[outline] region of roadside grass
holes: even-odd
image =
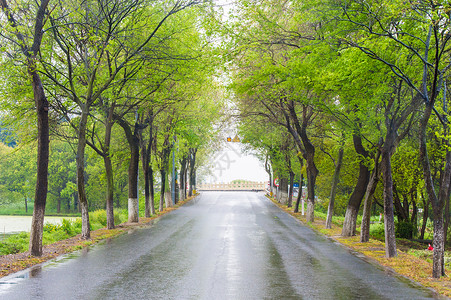
[[[447,275],[439,279],[432,278],[432,251],[426,250],[424,245],[409,240],[397,239],[398,256],[394,258],[385,258],[385,246],[384,239],[377,239],[372,236],[373,233],[380,237],[380,224],[372,224],[373,230],[369,232],[372,237],[368,243],[361,243],[359,234],[352,237],[341,237],[343,221],[339,218],[333,217],[332,225],[332,229],[325,229],[325,224],[326,214],[315,211],[315,221],[312,223],[306,221],[306,217],[300,213],[294,213],[291,206],[290,208],[277,202],[274,198],[267,197],[276,205],[302,222],[316,231],[333,239],[346,247],[364,255],[371,262],[380,264],[386,268],[420,284],[427,288],[432,288],[438,293],[447,297],[451,297],[451,279]],[[446,273],[451,273],[451,251],[445,251],[445,267]]]

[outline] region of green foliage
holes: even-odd
[[[402,221],[404,222],[399,222],[395,224],[395,234],[397,238],[399,238],[412,239],[414,235],[416,232],[416,227],[412,223]]]
[[[381,240],[384,240],[385,238],[385,231],[384,224],[382,223],[377,223],[375,224],[371,224],[370,227],[370,234],[373,238]]]
[[[89,213],[90,218],[90,222],[92,230],[103,228],[107,226],[107,219],[106,210],[97,210]],[[115,225],[120,224],[127,221],[128,215],[128,211],[125,209],[115,209],[114,212],[114,221]]]
[[[0,255],[15,254],[15,253],[24,252],[28,250],[29,237],[29,233],[23,232],[22,233],[10,235],[0,242]]]
[[[97,223],[105,227],[107,224],[107,220],[106,211],[104,210],[97,210],[93,212],[90,212],[89,215],[91,224],[92,223]]]
[[[44,224],[43,240],[43,244],[45,245],[53,243],[57,241],[66,239],[74,236],[81,233],[81,226],[82,222],[80,218],[74,220],[66,219],[62,219],[62,224],[53,224],[48,222]],[[9,235],[4,239],[0,243],[0,255],[14,254],[16,253],[28,251],[30,234],[26,232],[21,232],[21,233]]]
[[[416,235],[416,229],[415,227],[412,223],[408,222],[399,222],[395,223],[395,234],[397,238],[412,239],[414,235],[415,233]],[[371,224],[370,227],[370,235],[377,239],[384,240],[385,238],[385,232],[384,223],[377,223],[375,224]]]

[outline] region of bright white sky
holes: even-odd
[[[213,161],[212,175],[205,178],[205,183],[228,183],[234,180],[239,179],[257,182],[263,182],[268,180],[268,176],[264,168],[264,164],[258,160],[255,156],[242,153],[242,144],[240,143],[228,142],[222,151],[218,152]]]

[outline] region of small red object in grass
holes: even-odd
[[[428,246],[428,250],[431,250],[432,252],[433,248],[429,243]]]

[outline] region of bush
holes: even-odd
[[[43,231],[47,233],[52,233],[57,231],[60,230],[60,225],[47,222],[46,222],[43,227]]]
[[[24,252],[28,250],[29,242],[29,233],[25,232],[22,232],[22,233],[10,235],[4,240],[0,242],[0,255],[14,254],[17,253]]]
[[[115,210],[114,213],[114,219],[115,225],[117,225],[128,221],[128,211],[125,209],[121,209],[123,210]]]
[[[93,223],[97,223],[101,225],[103,225],[103,227],[106,227],[107,223],[107,221],[106,210],[97,210],[95,211],[90,213],[90,222]]]
[[[72,222],[68,219],[62,219],[61,230],[62,230],[69,235],[72,235],[74,233],[74,229],[73,222]]]
[[[371,224],[370,227],[370,234],[373,238],[381,240],[384,240],[385,238],[385,231],[384,224],[382,223],[378,223],[376,224]]]
[[[412,239],[415,231],[416,230],[415,226],[411,223],[409,222],[403,221],[395,224],[395,233],[398,238]]]

